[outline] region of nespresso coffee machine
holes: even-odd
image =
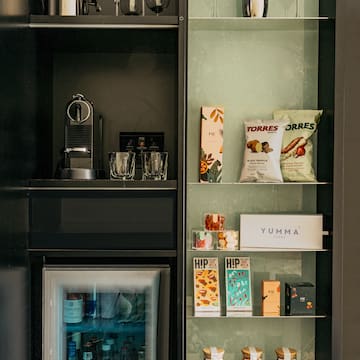
[[[65,119],[63,161],[59,173],[59,177],[63,179],[78,179],[89,180],[96,179],[101,168],[102,154],[102,118],[94,115],[94,109],[93,104],[89,101],[81,94],[75,94],[66,106]]]

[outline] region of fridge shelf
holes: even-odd
[[[138,333],[143,333],[145,328],[145,321],[122,321],[114,319],[86,319],[80,323],[72,324],[66,324],[66,332],[91,332],[122,333],[129,333],[133,334]]]

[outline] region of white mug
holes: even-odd
[[[77,14],[77,0],[60,0],[60,6],[59,8],[61,17],[62,16],[76,16]]]

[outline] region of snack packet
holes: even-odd
[[[283,182],[280,166],[280,155],[282,143],[282,139],[285,128],[289,121],[281,119],[282,120],[249,120],[244,122],[246,142],[240,179],[240,182]]]
[[[313,164],[313,143],[312,138],[317,129],[322,114],[322,110],[276,110],[273,115],[274,119],[285,119],[289,121],[289,123],[285,130],[283,138],[283,143],[280,160],[281,169],[284,181],[297,182],[309,182],[316,181],[316,177]]]

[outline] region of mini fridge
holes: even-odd
[[[169,358],[169,344],[170,268],[163,265],[149,266],[145,266],[103,267],[88,266],[47,266],[43,268],[43,316],[43,343],[42,360],[164,360]]]

